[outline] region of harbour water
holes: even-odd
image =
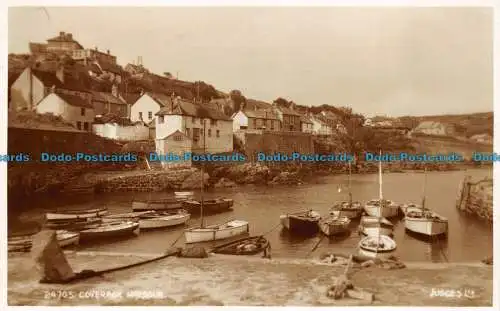
[[[207,198],[221,196],[233,198],[235,202],[233,211],[206,217],[206,224],[218,224],[230,219],[242,219],[250,221],[250,234],[265,234],[272,244],[272,257],[311,258],[327,252],[342,253],[349,253],[355,250],[360,239],[357,231],[358,221],[353,221],[351,235],[335,239],[323,238],[321,234],[306,238],[291,237],[279,224],[279,218],[281,214],[308,209],[313,209],[325,215],[335,201],[348,199],[347,176],[343,175],[318,177],[316,181],[298,186],[256,186],[250,185],[204,192]],[[405,262],[415,261],[440,262],[466,262],[477,261],[492,255],[493,239],[493,230],[492,225],[461,213],[456,209],[455,205],[459,184],[465,175],[470,175],[474,180],[492,176],[492,171],[485,169],[463,171],[435,172],[427,172],[426,199],[426,206],[434,210],[449,220],[449,237],[445,240],[432,243],[422,241],[405,233],[403,220],[395,220],[395,238],[397,245],[395,255]],[[183,227],[169,230],[149,231],[142,231],[138,237],[126,240],[79,247],[81,251],[106,251],[130,253],[157,253],[165,250],[183,234]],[[424,175],[419,172],[384,173],[384,197],[399,203],[421,203]],[[92,208],[105,206],[113,213],[131,212],[131,202],[135,199],[158,199],[173,196],[173,193],[115,193],[95,195],[90,202],[70,206],[76,208]],[[352,187],[353,199],[364,202],[378,197],[378,174],[352,175]],[[9,231],[25,228],[27,223],[41,222],[46,211],[55,205],[45,206],[32,207],[14,219],[9,219]],[[199,217],[192,217],[187,226],[197,226],[200,222]],[[182,237],[175,245],[183,245]],[[60,200],[58,208],[64,208]],[[343,191],[337,191],[340,185]]]

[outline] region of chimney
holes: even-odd
[[[70,32],[69,34],[68,32],[67,37],[69,40],[73,40],[72,34]]]
[[[59,34],[59,35],[61,38],[65,36],[65,32],[61,31]]]
[[[140,93],[141,97],[144,93],[144,89],[141,89]]]
[[[95,50],[96,51],[98,51],[98,47],[96,45]]]
[[[116,84],[113,84],[112,87],[112,94],[114,97],[118,97],[118,88]]]
[[[59,65],[57,68],[56,72],[56,76],[60,82],[64,83],[64,67],[63,65]]]
[[[108,48],[107,52],[108,56],[110,54],[110,50]]]
[[[53,85],[50,90],[50,93],[55,93],[55,85]]]

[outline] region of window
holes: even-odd
[[[175,135],[173,139],[175,140],[173,141],[182,141],[183,140],[181,135]]]
[[[218,130],[216,130],[216,137],[219,138],[220,136],[220,131]]]
[[[190,132],[190,128],[186,128],[186,136],[191,137]]]
[[[143,116],[142,112],[139,112],[139,119],[142,120],[143,120]]]
[[[84,122],[83,126],[84,130],[88,131],[89,129],[89,123],[88,122]]]
[[[148,115],[149,120],[152,120],[153,116],[151,110],[150,112],[149,110]]]
[[[195,124],[196,122],[196,118],[194,117],[192,117],[192,124]]]
[[[208,137],[211,137],[211,129],[208,129]]]
[[[81,116],[85,116],[85,108],[81,108]]]
[[[217,126],[217,120],[212,120],[211,118],[210,123],[210,125],[213,126]]]
[[[200,135],[204,135],[204,130],[202,129],[200,129]]]
[[[255,119],[253,119],[253,126],[255,130],[257,127],[257,120]]]
[[[81,122],[79,121],[78,120],[77,125],[78,130],[81,130],[82,126]]]
[[[273,130],[274,130],[274,122],[272,119],[270,122],[270,129]]]
[[[164,123],[164,116],[162,115],[158,117],[158,123],[161,123],[159,124]]]

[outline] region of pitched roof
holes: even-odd
[[[138,93],[127,93],[125,94],[121,94],[121,96],[126,102],[126,103],[130,104],[134,104],[142,95]]]
[[[166,95],[166,94],[150,92],[146,92],[145,94],[146,94],[152,98],[154,100],[162,107],[170,106],[172,102],[171,96]]]
[[[126,102],[121,99],[116,97],[111,94],[106,92],[102,92],[92,91],[93,98],[92,99],[93,101],[97,101],[102,102],[115,104],[126,105]]]
[[[242,111],[247,117],[254,118],[264,119],[275,120],[279,120],[278,116],[272,111],[268,110],[246,110]]]
[[[283,107],[281,107],[277,108],[281,110],[283,114],[299,116],[301,116],[301,114],[296,111],[293,110],[289,108]]]
[[[313,123],[311,119],[308,116],[302,115],[300,119],[301,122],[304,123],[311,124]]]
[[[119,116],[115,114],[111,114],[106,114],[95,118],[94,123],[97,124],[115,123],[123,126],[127,126],[139,124],[143,124],[145,126],[147,125],[143,122],[139,121],[133,123],[130,119]]]
[[[183,133],[179,130],[176,130],[176,131],[162,138],[159,139],[161,140],[165,140],[172,136],[180,134],[189,140],[192,140],[187,135]]]
[[[111,72],[117,74],[121,74],[122,72],[122,70],[120,66],[119,65],[106,62],[100,62],[99,64],[103,71],[106,71]]]
[[[77,107],[79,107],[93,109],[93,107],[88,101],[84,99],[79,96],[61,93],[56,93],[57,97],[58,96],[70,105]]]
[[[51,72],[32,69],[33,75],[37,77],[46,87],[50,87],[54,86],[57,88],[83,92],[89,92],[81,83],[79,80],[70,75],[65,74],[64,78],[64,82],[60,81],[57,77],[55,73]]]
[[[176,99],[173,105],[164,105],[156,115],[180,115],[196,117],[204,118],[208,118],[216,120],[224,120],[231,121],[232,119],[220,111],[201,104],[195,104],[186,100],[182,99]]]

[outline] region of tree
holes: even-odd
[[[245,97],[240,90],[232,90],[229,94],[230,97],[233,104],[233,108],[232,106],[233,112],[236,111],[237,111],[241,109],[243,105],[245,105],[247,101]]]

